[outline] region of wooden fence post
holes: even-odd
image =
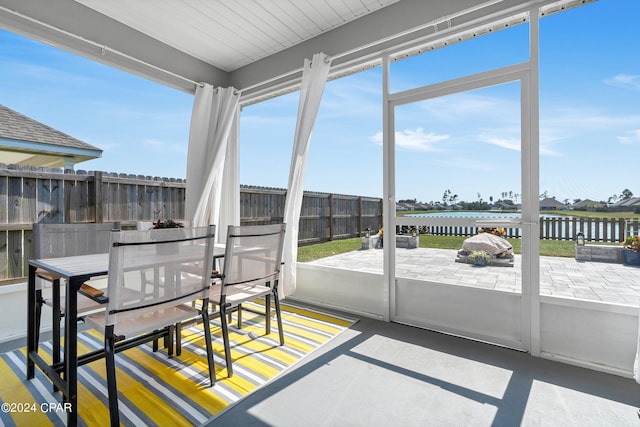
[[[103,223],[104,221],[103,201],[102,197],[103,187],[103,172],[99,171],[94,172],[93,189],[92,193],[95,210],[95,223]]]
[[[329,241],[332,241],[334,236],[333,227],[333,194],[329,194],[328,199],[329,219]]]
[[[358,197],[357,200],[357,218],[356,225],[357,229],[355,230],[356,232],[356,237],[360,237],[362,230],[363,214],[362,197]]]

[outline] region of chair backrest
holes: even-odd
[[[227,287],[237,285],[259,285],[270,284],[276,286],[280,276],[285,228],[285,224],[273,224],[269,225],[247,226],[228,226],[224,261],[222,295],[225,295]]]
[[[33,224],[34,255],[36,259],[61,257],[90,254],[108,253],[110,248],[111,231],[120,227],[117,223],[88,223],[68,224],[38,223]]]
[[[146,313],[156,313],[165,308],[175,306],[198,299],[208,298],[208,293],[213,257],[215,226],[208,227],[121,231],[112,233],[112,239],[109,263],[107,312],[105,321],[107,325],[114,325],[131,317],[137,318]],[[141,288],[153,286],[152,291],[140,292]],[[162,319],[158,317],[159,327],[163,326]],[[148,320],[154,321],[154,315],[149,315]]]

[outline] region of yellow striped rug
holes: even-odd
[[[264,335],[264,317],[243,310],[243,328],[238,330],[235,321],[229,325],[234,373],[233,378],[227,378],[221,334],[217,322],[212,328],[217,383],[209,388],[208,371],[202,324],[183,330],[183,348],[181,357],[168,358],[164,350],[153,353],[149,344],[116,354],[117,379],[121,423],[125,425],[196,425],[210,420],[230,405],[246,396],[271,380],[352,325],[356,321],[310,309],[288,304],[282,304],[283,327],[285,335],[285,346],[279,346],[277,324],[273,318],[271,335]],[[67,413],[57,405],[61,400],[60,393],[52,393],[51,382],[36,368],[36,378],[27,382],[25,378],[25,348],[0,355],[0,400],[2,404],[0,415],[0,426],[24,426],[65,425]],[[80,367],[78,374],[79,382],[78,402],[79,425],[96,426],[107,425],[109,420],[104,359]],[[102,336],[93,330],[80,333],[78,347],[79,353],[103,347]],[[51,361],[51,342],[41,344],[39,352],[46,360]]]

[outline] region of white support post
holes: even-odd
[[[539,31],[538,8],[534,7],[529,10],[530,18],[530,69],[528,78],[523,81],[522,90],[522,183],[523,197],[522,218],[523,222],[522,269],[522,288],[523,308],[522,313],[523,337],[523,343],[533,356],[539,356],[541,347],[540,311],[539,220],[539,46]]]
[[[383,254],[384,266],[384,321],[390,321],[395,315],[396,310],[395,303],[395,158],[394,121],[394,111],[389,98],[389,77],[390,67],[389,56],[384,56],[383,61],[383,79],[382,83],[383,97],[383,216],[384,238]]]

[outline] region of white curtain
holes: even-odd
[[[305,59],[295,135],[290,170],[287,194],[285,204],[284,220],[286,224],[285,240],[283,257],[284,263],[282,279],[283,296],[291,295],[295,291],[296,283],[296,267],[298,234],[298,228],[302,203],[307,160],[312,131],[322,96],[330,66],[330,61],[327,55],[320,53],[314,55],[311,61]]]
[[[222,185],[221,200],[219,212],[219,220],[217,224],[216,236],[216,240],[220,242],[225,242],[228,225],[240,225],[240,161],[239,138],[239,114],[236,114],[234,119],[229,137],[222,181]]]
[[[219,214],[221,202],[225,194],[230,194],[233,189],[223,189],[223,178],[231,131],[239,113],[239,96],[234,88],[214,88],[210,85],[197,86],[192,114],[187,163],[187,180],[185,218],[192,218],[194,226],[217,225],[216,235],[220,236]],[[233,141],[230,146],[236,145],[238,141]],[[237,136],[237,132],[232,133]]]

